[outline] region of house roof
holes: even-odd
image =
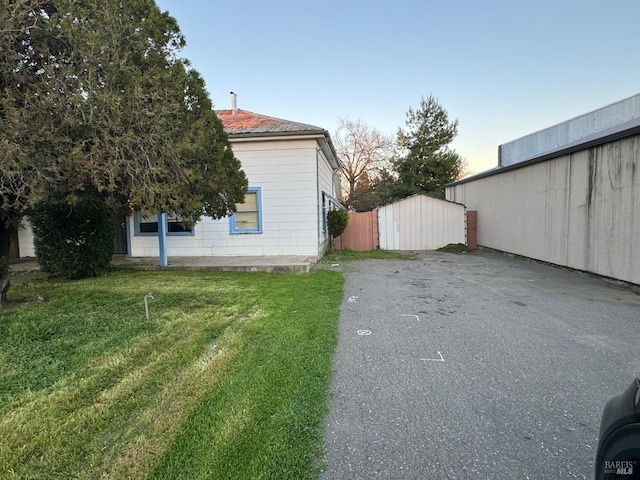
[[[323,150],[328,157],[329,161],[333,168],[339,169],[338,156],[328,131],[319,127],[307,124],[282,119],[239,109],[235,110],[215,110],[222,123],[225,131],[231,139],[240,139],[256,137],[295,136],[311,136],[317,138]]]
[[[224,110],[217,110],[216,113],[221,120],[225,130],[230,136],[240,136],[287,135],[312,133],[323,134],[327,131],[319,127],[264,115],[244,110]]]

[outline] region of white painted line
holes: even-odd
[[[347,301],[349,302],[347,303],[356,303],[356,302],[358,298],[358,296],[352,296],[350,297],[349,297]]]
[[[436,361],[443,362],[445,361],[440,351],[438,351],[439,358],[432,359],[428,358],[422,358],[419,360],[426,361]]]
[[[414,317],[418,320],[416,321],[420,321],[419,317],[417,316],[419,315],[409,314],[401,314],[402,317]]]

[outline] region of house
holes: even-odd
[[[232,109],[217,111],[231,142],[235,156],[240,160],[249,183],[248,191],[243,204],[237,206],[236,214],[217,220],[206,217],[187,229],[182,219],[166,214],[166,252],[168,256],[271,256],[296,255],[315,261],[322,257],[329,244],[326,220],[326,212],[339,206],[341,195],[337,154],[327,131],[318,127],[237,109],[232,94]],[[120,219],[116,224],[116,253],[124,253],[134,257],[159,257],[158,215],[136,212],[127,218]],[[34,256],[31,233],[28,228],[20,230],[20,256]]]
[[[499,146],[499,167],[446,186],[446,199],[461,203],[471,210],[477,210],[477,241],[479,245],[640,285],[640,251],[637,247],[640,234],[640,94],[639,94]]]

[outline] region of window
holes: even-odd
[[[158,214],[153,214],[146,212],[134,212],[135,235],[158,235]],[[167,235],[194,235],[195,233],[193,223],[189,220],[174,214],[166,214],[166,225]]]
[[[261,187],[249,187],[245,197],[244,203],[236,205],[236,212],[230,218],[230,233],[234,234],[247,233],[262,233],[262,219],[261,196]]]
[[[322,195],[322,232],[326,232],[327,230],[327,196],[325,192],[323,190]]]
[[[167,234],[194,234],[194,229],[193,222],[189,219],[173,214],[166,214],[167,230]]]
[[[344,209],[341,205],[336,199],[332,197],[327,193],[323,191],[322,194],[322,233],[328,233],[328,221],[327,216],[330,211],[337,209]]]

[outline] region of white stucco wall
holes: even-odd
[[[323,183],[316,174],[317,165],[323,163],[316,156],[318,142],[314,139],[298,140],[280,140],[241,142],[233,142],[233,150],[248,178],[250,187],[261,187],[263,233],[229,234],[229,218],[218,220],[205,218],[195,226],[195,236],[167,236],[167,250],[169,256],[252,255],[300,255],[318,257],[319,221],[319,181]],[[156,236],[131,236],[131,256],[158,256],[158,241]],[[130,232],[134,232],[133,219],[130,219]]]
[[[478,210],[478,244],[548,262],[640,284],[640,250],[637,245],[640,234],[640,136],[636,135],[535,164],[466,182],[447,188],[447,199],[465,204],[468,210]]]

